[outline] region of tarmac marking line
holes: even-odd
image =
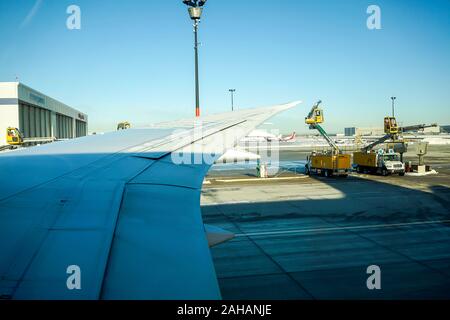
[[[266,231],[250,233],[246,233],[236,234],[235,237],[259,236],[266,235],[272,235],[293,234],[300,233],[323,232],[330,232],[348,230],[369,229],[386,228],[408,226],[420,225],[439,224],[443,224],[450,223],[450,220],[437,220],[433,221],[421,221],[405,223],[385,224],[355,226],[337,227],[306,229],[283,230],[273,231]]]
[[[253,178],[233,179],[213,179],[214,181],[219,182],[227,183],[238,182],[248,182],[259,181],[257,182],[263,181],[267,182],[274,181],[287,180],[304,179],[308,177],[309,176],[296,176],[294,177],[284,177],[264,178],[258,178]]]

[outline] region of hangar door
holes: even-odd
[[[85,122],[78,120],[76,120],[76,137],[82,137],[87,135],[86,124]]]
[[[56,138],[59,139],[69,139],[73,138],[73,119],[70,117],[60,114],[56,114]]]
[[[26,103],[20,102],[19,105],[19,129],[22,133],[25,138],[47,137],[51,137],[51,111],[35,106]]]

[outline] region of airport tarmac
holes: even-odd
[[[426,160],[438,171],[437,175],[418,177],[352,175],[347,178],[306,177],[291,167],[275,179],[259,179],[254,177],[253,169],[239,167],[228,171],[221,167],[212,169],[202,190],[202,210],[205,223],[221,227],[236,234],[235,238],[211,249],[223,299],[449,299],[450,293],[450,146],[430,147]],[[378,265],[381,269],[381,290],[369,290],[365,284],[369,275],[365,271],[369,265]],[[280,153],[281,161],[302,165],[306,153],[290,151]],[[406,155],[406,159],[417,159],[413,153]]]

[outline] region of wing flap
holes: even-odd
[[[215,273],[203,227],[199,205],[200,190],[174,186],[166,186],[147,184],[131,184],[127,186],[120,214],[102,293],[102,299],[219,299],[220,295]]]

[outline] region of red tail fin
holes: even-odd
[[[285,138],[284,140],[286,141],[295,140],[296,136],[296,132],[294,131],[291,135],[291,136]]]

